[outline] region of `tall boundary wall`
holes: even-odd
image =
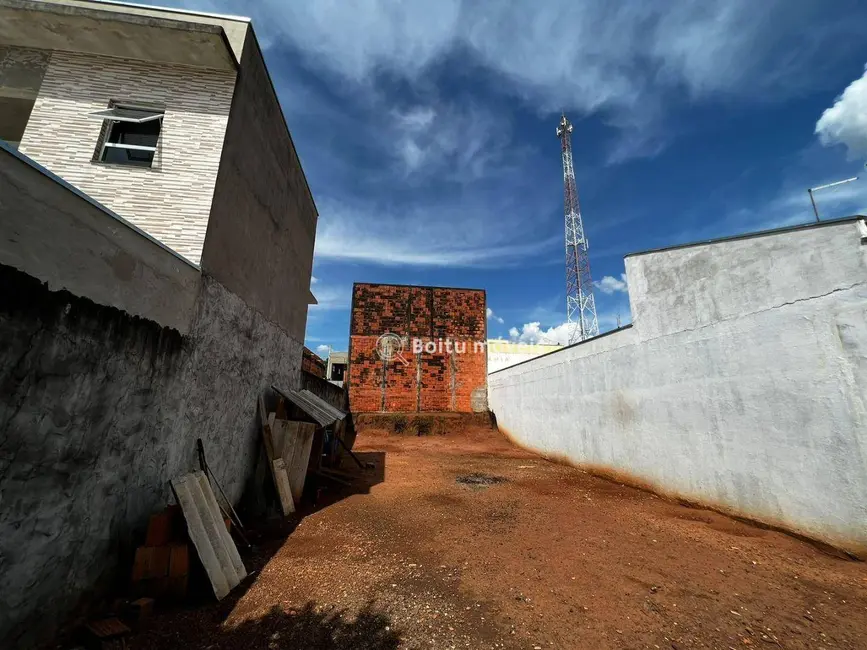
[[[125,583],[134,547],[142,543],[148,517],[172,499],[169,480],[197,469],[196,438],[202,438],[209,464],[230,501],[235,505],[253,483],[260,451],[256,398],[273,383],[291,389],[300,388],[301,341],[221,283],[91,199],[19,153],[0,147],[0,336],[0,566],[0,644],[3,648],[28,649],[50,639],[60,624],[106,590]],[[284,299],[306,313],[306,295],[284,295]]]
[[[867,555],[867,250],[867,227],[861,217],[627,256],[626,271],[634,325],[488,375],[489,401],[501,430],[518,444],[544,455],[676,497],[793,531],[863,556]]]

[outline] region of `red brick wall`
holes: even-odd
[[[486,303],[484,291],[480,290],[369,284],[356,284],[354,288],[350,332],[349,366],[347,372],[350,407],[353,412],[483,411],[486,386],[486,350],[473,344],[486,341]],[[377,355],[376,344],[379,335],[392,332],[404,338],[403,358],[385,362]],[[437,345],[436,351],[412,352],[413,339]],[[449,352],[446,340],[452,342],[453,350]]]
[[[304,346],[302,357],[302,370],[310,373],[318,377],[325,378],[326,370],[326,364],[324,360]]]

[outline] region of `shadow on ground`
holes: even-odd
[[[323,476],[316,476],[308,479],[309,484],[305,490],[305,505],[300,512],[303,516],[322,509],[349,497],[359,494],[369,494],[371,488],[383,482],[385,478],[386,458],[386,452],[354,452],[355,457],[365,468],[361,468],[350,459],[344,458],[339,469],[340,474],[330,478]]]
[[[237,606],[256,582],[261,571],[286,542],[303,518],[354,495],[369,493],[371,488],[384,480],[386,454],[382,452],[355,453],[363,468],[349,461],[341,465],[342,483],[310,475],[302,504],[294,518],[273,517],[252,522],[248,535],[252,545],[251,549],[239,548],[249,576],[218,604],[214,602],[209,583],[199,562],[193,561],[190,594],[186,603],[179,606],[169,604],[136,632],[129,646],[132,650],[174,650],[179,648],[209,650],[288,650],[292,649],[329,650],[389,650],[398,648],[400,639],[387,616],[374,610],[370,602],[354,617],[349,617],[344,610],[324,607],[310,601],[300,608],[285,608],[275,604],[265,615],[235,624],[229,622]]]
[[[216,620],[210,612],[188,612],[183,621],[174,620],[172,625],[167,625],[157,617],[146,630],[136,637],[130,647],[134,650],[175,650],[179,648],[194,650],[256,650],[260,649],[277,650],[309,649],[314,650],[393,650],[399,647],[400,636],[391,626],[386,616],[373,610],[369,603],[355,618],[347,618],[341,610],[320,611],[315,603],[309,602],[301,608],[286,611],[275,605],[264,616],[235,625]]]

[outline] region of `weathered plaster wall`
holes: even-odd
[[[28,156],[195,263],[200,262],[235,82],[234,71],[228,72],[54,51],[19,148]],[[111,100],[134,104],[153,105],[165,108],[158,148],[152,168],[105,164],[92,161],[103,122],[88,115],[107,108]]]
[[[54,292],[24,273],[2,265],[0,272],[0,382],[0,630],[3,648],[27,648],[48,637],[81,598],[111,582],[115,572],[129,569],[118,565],[119,552],[138,542],[148,515],[168,502],[170,479],[197,468],[195,440],[202,437],[210,464],[229,498],[236,503],[252,474],[257,455],[256,396],[273,382],[294,389],[300,385],[301,344],[214,281],[205,276],[189,336],[62,291]]]
[[[297,339],[304,339],[315,236],[318,214],[253,30],[249,30],[240,67],[222,152],[202,262],[202,268]]]
[[[258,134],[263,147],[235,165],[251,164],[221,196],[239,211],[223,210],[215,220],[217,229],[230,224],[212,243],[219,250],[227,241],[239,244],[223,250],[203,272],[145,232],[195,258],[183,242],[202,246],[232,89],[207,87],[217,77],[200,71],[187,81],[161,66],[154,76],[146,64],[54,53],[48,75],[55,74],[50,92],[39,95],[49,113],[40,116],[44,136],[32,140],[37,161],[0,143],[0,409],[0,646],[25,649],[49,637],[77,605],[130,569],[119,560],[139,540],[149,514],[168,502],[170,479],[196,468],[195,439],[202,437],[211,466],[231,501],[237,502],[259,456],[255,397],[273,383],[292,390],[300,387],[301,342],[305,330],[316,211],[286,130]],[[123,178],[88,162],[98,134],[81,121],[105,99],[156,99],[162,91],[167,101],[165,137],[189,116],[194,141],[175,141],[186,157],[174,169],[123,170]],[[134,213],[115,202],[144,198],[159,216],[172,215],[171,233],[133,225],[95,200],[100,198],[135,224]],[[265,120],[273,130],[275,99],[257,49],[259,69],[248,82],[266,85],[273,103],[248,109],[244,120]],[[187,117],[172,113],[187,99],[171,95],[181,84],[201,100],[210,92],[211,105],[189,106]],[[85,81],[73,89],[60,68],[67,64]],[[236,145],[243,139],[243,121],[234,125]],[[91,147],[81,168],[82,141]],[[88,88],[112,93],[82,97]],[[168,138],[159,145],[168,156]],[[266,191],[273,180],[280,191]]]
[[[49,53],[38,50],[10,47],[0,45],[0,140],[5,140],[15,148],[21,140],[49,60]]]
[[[169,253],[155,241],[146,237],[100,205],[43,169],[21,154],[10,150],[0,143],[0,235],[0,263],[19,269],[44,282],[53,290],[66,289],[74,295],[88,297],[99,304],[115,307],[185,333],[189,331],[200,283],[200,271],[187,261]]]
[[[867,341],[867,248],[863,223],[851,220],[822,226],[629,257],[626,264],[634,326],[489,375],[490,404],[502,429],[522,445],[585,467],[625,477],[663,492],[797,531],[859,553],[867,553]]]

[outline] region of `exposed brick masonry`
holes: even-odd
[[[486,341],[486,299],[484,290],[370,284],[355,284],[351,319],[349,362],[347,378],[352,412],[478,411],[484,409],[486,386],[486,356],[484,348],[475,348],[473,343]],[[404,337],[405,343],[402,355],[407,363],[397,359],[385,362],[377,355],[376,344],[379,335],[393,333]],[[416,353],[412,350],[413,339],[437,344],[437,351]],[[458,352],[449,353],[446,344],[448,339]]]
[[[323,359],[306,347],[303,347],[301,370],[321,378],[325,378],[326,363]]]

